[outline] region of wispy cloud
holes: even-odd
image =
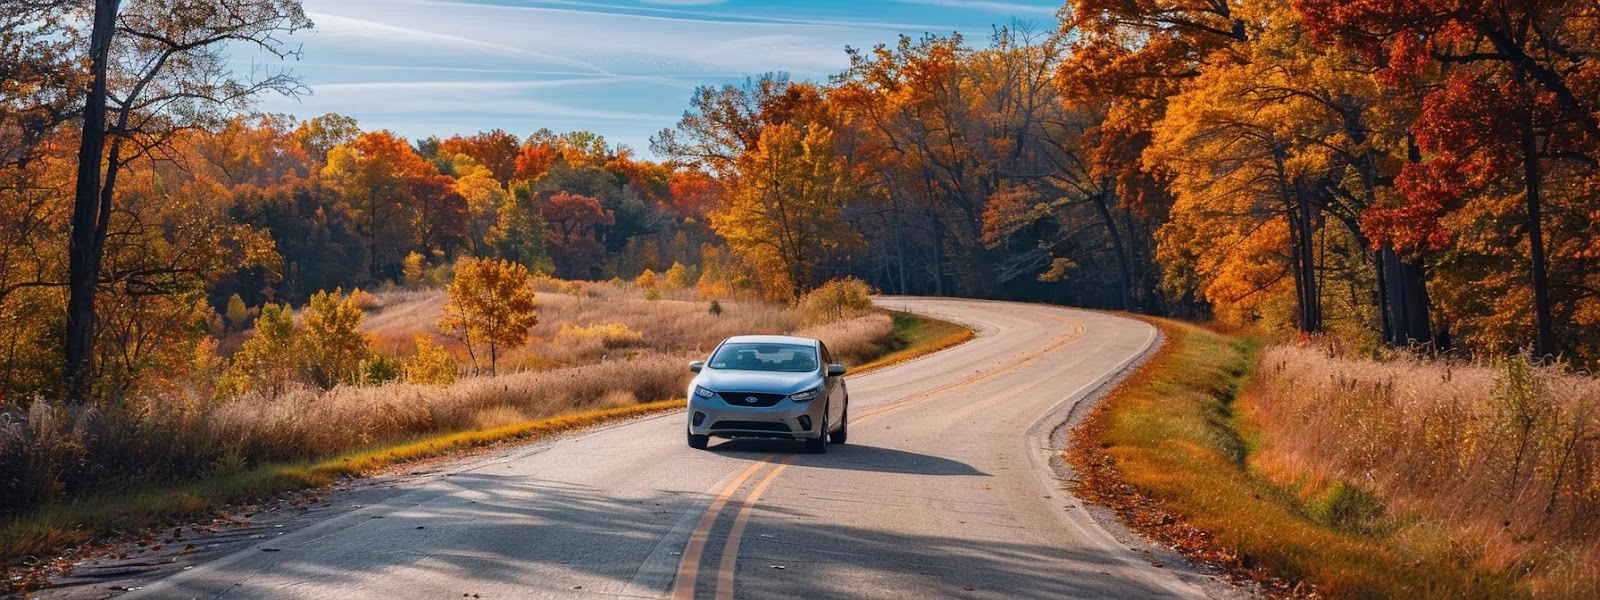
[[[1062,7],[1058,4],[1054,5],[1026,4],[1021,3],[989,0],[895,0],[903,4],[984,10],[999,13],[1007,13],[1015,15],[1029,14],[1034,15],[1053,15]]]
[[[694,86],[729,84],[766,71],[783,71],[799,79],[822,79],[847,67],[846,46],[865,47],[892,41],[897,34],[987,32],[990,24],[1018,16],[1036,18],[1054,10],[1025,0],[901,0],[897,2],[781,2],[777,0],[635,0],[303,0],[318,29],[296,37],[308,60],[292,65],[314,92],[299,100],[266,99],[263,109],[308,115],[337,112],[355,117],[367,128],[389,128],[413,138],[499,128],[524,133],[543,127],[592,130],[637,148],[647,147],[650,134],[677,121]]]

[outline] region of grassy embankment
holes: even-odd
[[[1474,536],[1464,506],[1509,502],[1504,489],[1484,484],[1440,487],[1441,479],[1399,469],[1407,456],[1483,453],[1484,448],[1448,447],[1459,440],[1407,428],[1389,414],[1417,414],[1416,408],[1389,396],[1366,394],[1362,412],[1348,410],[1352,390],[1393,390],[1397,380],[1419,371],[1416,363],[1389,364],[1362,382],[1347,374],[1330,374],[1326,366],[1348,360],[1304,355],[1285,358],[1278,347],[1269,351],[1269,367],[1255,372],[1265,349],[1263,339],[1248,335],[1232,335],[1177,321],[1155,320],[1168,340],[1155,357],[1115,390],[1081,425],[1067,457],[1081,473],[1079,494],[1114,509],[1125,523],[1195,559],[1222,566],[1234,575],[1262,581],[1273,596],[1427,598],[1585,597],[1582,544],[1564,546],[1570,562],[1551,565],[1549,561],[1496,562],[1495,542],[1512,543],[1518,525],[1508,518],[1499,536]],[[1360,444],[1325,444],[1346,437],[1374,445],[1361,474],[1337,467],[1350,461],[1349,448]],[[1479,373],[1471,393],[1492,397],[1492,380]],[[1418,385],[1439,389],[1438,371],[1412,375]],[[1546,547],[1561,539],[1546,526],[1537,544],[1524,536],[1522,543]],[[1305,361],[1324,363],[1320,372]],[[1380,476],[1399,472],[1410,479]]]
[[[241,402],[207,415],[206,426],[220,432],[235,431],[244,455],[267,455],[286,444],[328,448],[303,459],[254,461],[214,475],[168,485],[124,489],[45,508],[0,525],[0,566],[15,568],[40,561],[66,548],[214,515],[223,506],[331,483],[338,478],[371,474],[405,462],[454,454],[509,442],[524,443],[568,431],[681,407],[681,400],[662,395],[681,388],[684,358],[663,349],[619,360],[491,377],[472,377],[445,388],[396,384],[379,388],[350,388],[319,394]],[[803,319],[765,308],[724,303],[731,319],[699,317],[704,307],[669,301],[605,303],[542,294],[543,307],[566,323],[545,325],[554,331],[582,326],[594,319],[621,320],[657,339],[698,327],[695,346],[708,328],[751,327],[764,330],[799,325]],[[852,367],[871,368],[937,351],[970,338],[971,332],[960,326],[906,314],[870,312],[800,330],[800,334],[823,336]],[[361,444],[348,439],[350,431],[372,431],[396,441]],[[562,348],[566,364],[575,359],[570,348]],[[748,311],[761,315],[754,320],[737,314]],[[596,343],[592,351],[607,352],[605,345]],[[333,431],[343,431],[341,439],[329,439]],[[418,298],[403,301],[412,310]],[[427,430],[448,424],[449,430]],[[249,450],[253,441],[262,452]],[[240,450],[228,455],[237,461]]]

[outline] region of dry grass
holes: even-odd
[[[1244,404],[1246,416],[1261,430],[1259,448],[1252,453],[1252,465],[1300,497],[1312,515],[1334,525],[1368,531],[1392,529],[1395,542],[1412,546],[1436,543],[1439,530],[1449,533],[1451,552],[1472,567],[1516,581],[1522,589],[1542,597],[1600,598],[1600,380],[1547,368],[1531,368],[1519,357],[1495,365],[1461,365],[1401,357],[1385,362],[1336,358],[1316,349],[1276,345],[1264,353],[1261,370]]]
[[[1474,552],[1439,528],[1414,523],[1409,530],[1353,527],[1318,517],[1317,505],[1253,468],[1264,437],[1274,444],[1297,444],[1297,438],[1256,431],[1234,413],[1261,349],[1258,342],[1175,321],[1155,320],[1168,339],[1164,348],[1101,403],[1080,426],[1068,457],[1083,477],[1078,492],[1092,501],[1110,505],[1127,524],[1197,560],[1226,567],[1232,575],[1263,581],[1272,596],[1359,598],[1512,598],[1527,595],[1507,574],[1487,571],[1461,558]],[[1343,506],[1356,515],[1371,499],[1352,487],[1328,486],[1320,495],[1325,507]],[[1339,435],[1340,429],[1328,429],[1325,435]]]
[[[182,485],[142,491],[109,499],[90,499],[52,507],[0,526],[0,574],[7,573],[9,567],[21,567],[66,547],[90,543],[107,534],[119,535],[215,514],[217,507],[232,502],[250,501],[290,491],[329,484],[338,478],[371,474],[394,465],[512,442],[528,442],[564,432],[679,407],[679,401],[670,400],[615,408],[603,408],[532,421],[522,421],[491,428],[432,436],[412,441],[371,447],[321,460],[290,463],[274,463],[230,473],[221,473]],[[0,580],[0,594],[23,593],[45,582],[49,570],[18,569],[18,575]]]
[[[895,324],[890,315],[881,313],[867,313],[801,330],[796,335],[819,339],[827,346],[835,361],[848,366],[859,365],[894,350],[900,340],[896,335]]]
[[[677,292],[659,300],[646,300],[645,291],[629,283],[579,282],[542,280],[538,286],[539,323],[530,330],[531,342],[527,347],[502,352],[501,370],[536,370],[622,358],[639,352],[706,353],[721,340],[732,335],[786,333],[794,330],[802,321],[799,311],[786,306],[756,301],[722,300],[722,315],[711,314],[709,301],[696,300],[691,292]],[[374,339],[374,347],[383,352],[409,354],[415,334],[433,332],[447,300],[442,290],[388,292],[377,297],[380,309],[366,320],[362,329]],[[574,336],[575,330],[593,330],[616,326],[638,334],[637,343],[597,343]],[[440,339],[464,362],[467,352],[458,342]]]
[[[536,340],[524,353],[522,370],[491,377],[467,377],[445,387],[396,383],[329,390],[291,389],[274,397],[251,394],[222,404],[196,400],[194,395],[146,398],[116,412],[54,406],[41,401],[24,410],[13,407],[0,412],[0,517],[9,519],[0,536],[0,567],[83,540],[149,525],[151,519],[206,510],[224,499],[324,482],[329,473],[357,472],[372,466],[541,429],[539,423],[574,423],[667,408],[683,394],[689,357],[702,357],[719,339],[736,334],[788,332],[802,322],[795,308],[756,302],[724,301],[720,316],[686,293],[652,302],[630,284],[544,283]],[[406,352],[413,334],[431,330],[445,302],[441,291],[382,293],[365,326],[382,351]],[[867,360],[898,347],[896,321],[880,314],[859,314],[820,334],[847,360]],[[304,467],[342,455],[339,469]]]

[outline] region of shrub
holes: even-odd
[[[639,345],[643,343],[644,339],[642,334],[621,323],[608,323],[588,326],[578,326],[570,324],[563,325],[557,336],[557,343],[582,343],[587,340],[598,340],[603,347],[609,349]]]
[[[407,382],[420,385],[448,385],[454,383],[458,376],[459,366],[454,358],[428,334],[420,334],[415,337],[416,354],[406,361],[404,367],[404,377]]]
[[[312,381],[326,389],[342,383],[346,384],[359,382],[362,372],[362,363],[370,353],[368,339],[358,330],[366,314],[359,306],[363,298],[373,297],[356,289],[350,296],[342,297],[342,290],[337,289],[332,293],[321,291],[312,296],[303,314],[304,330],[300,335],[297,346]]]
[[[350,294],[349,299],[354,307],[363,312],[374,312],[381,308],[381,304],[376,296],[359,288],[355,288]]]
[[[382,354],[374,353],[368,358],[360,363],[360,385],[367,386],[379,385],[400,379],[405,366],[402,360]]]
[[[427,265],[425,257],[420,253],[413,251],[404,258],[402,268],[402,282],[409,287],[420,287],[425,281],[427,274]]]
[[[242,330],[246,327],[249,316],[249,312],[247,307],[239,294],[235,293],[230,296],[227,303],[225,315],[231,328],[237,331]]]
[[[658,289],[648,289],[645,294],[645,299],[652,302],[661,300],[663,296],[662,292]]]
[[[262,306],[255,322],[255,335],[244,342],[220,377],[217,386],[217,395],[222,398],[233,398],[252,391],[262,392],[271,397],[276,397],[289,387],[301,383],[300,370],[302,359],[296,348],[297,335],[292,310],[286,305],[269,303]]]
[[[634,281],[635,285],[643,289],[650,290],[654,290],[658,288],[660,284],[657,274],[651,269],[646,269]]]
[[[873,291],[870,286],[863,281],[852,276],[832,280],[805,294],[800,301],[800,308],[812,322],[823,322],[843,319],[855,313],[867,311],[872,308],[871,296]]]
[[[664,287],[668,290],[682,290],[694,287],[699,278],[699,270],[695,267],[687,266],[675,261],[670,268],[664,273]]]

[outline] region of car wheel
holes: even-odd
[[[707,448],[709,443],[710,435],[696,435],[688,432],[687,437],[687,443],[692,449],[703,450]]]
[[[824,415],[819,434],[816,438],[805,440],[805,448],[807,452],[820,454],[826,452],[828,443],[828,425],[825,410]]]
[[[829,441],[834,444],[845,444],[847,440],[848,418],[848,401],[846,401],[844,409],[841,414],[841,422],[839,426],[838,431],[829,433]]]

